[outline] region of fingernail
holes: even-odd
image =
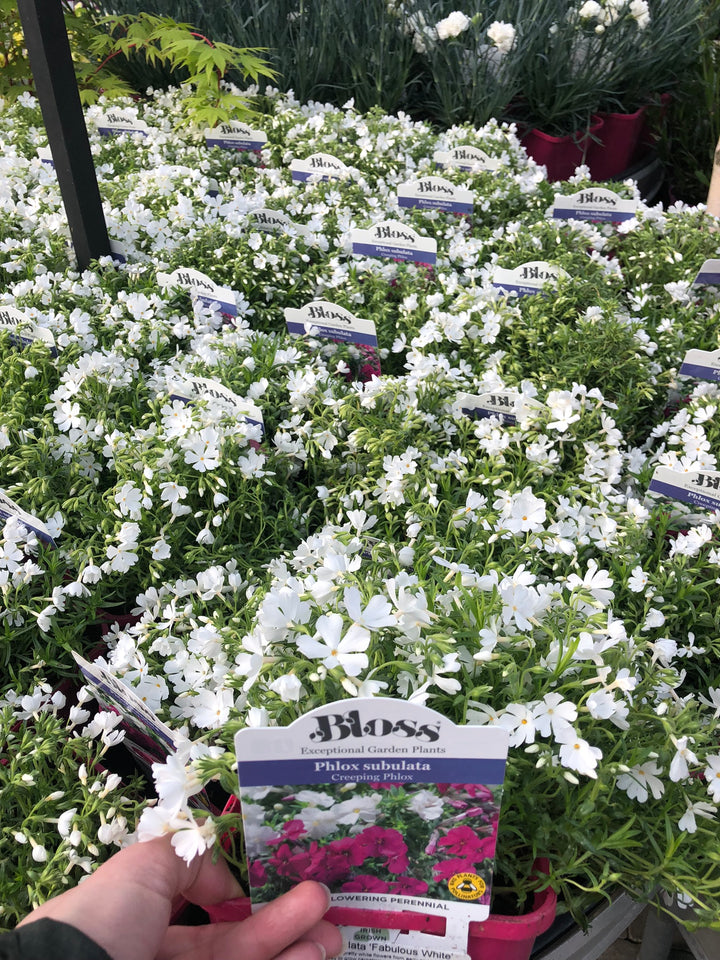
[[[319,951],[320,955],[320,960],[326,960],[326,955],[327,957],[326,951],[323,945],[318,942],[314,942]]]
[[[327,898],[327,902],[329,908],[331,901],[331,892],[329,887],[324,883],[320,882],[320,886],[323,887],[326,892]]]

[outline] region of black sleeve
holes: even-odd
[[[112,960],[105,950],[75,927],[55,920],[44,918],[33,922],[0,936],[0,960]]]

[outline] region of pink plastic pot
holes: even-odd
[[[608,180],[626,171],[631,165],[645,125],[645,115],[647,107],[643,106],[632,114],[614,113],[602,114],[603,124],[598,140],[589,140],[586,161],[590,169],[592,179],[600,181]]]
[[[573,175],[577,166],[584,162],[593,137],[599,136],[603,126],[603,118],[595,115],[588,131],[577,131],[573,134],[560,137],[551,135],[537,129],[528,130],[521,138],[521,142],[528,154],[539,164],[545,165],[549,181],[566,180]]]

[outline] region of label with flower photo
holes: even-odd
[[[325,338],[377,348],[378,342],[374,321],[355,317],[351,312],[342,307],[323,300],[318,300],[305,305],[301,309],[285,308],[284,312],[288,333],[321,338]]]
[[[398,206],[405,208],[436,209],[454,213],[472,215],[474,207],[474,199],[471,191],[461,188],[441,177],[430,176],[414,181],[400,184],[397,189]]]
[[[188,290],[193,298],[197,299],[205,306],[218,305],[222,313],[231,316],[237,316],[237,308],[235,300],[235,293],[230,289],[217,284],[205,274],[193,268],[181,267],[169,273],[158,271],[156,275],[158,283],[164,287],[178,287]]]
[[[148,135],[150,129],[145,121],[137,119],[129,119],[118,112],[110,111],[97,119],[97,129],[100,134],[106,136],[116,135],[129,133],[134,134],[138,133],[144,136]]]
[[[720,285],[720,259],[707,259],[702,265],[692,285]]]
[[[330,179],[345,179],[351,176],[350,170],[343,161],[329,154],[321,153],[316,153],[304,159],[296,158],[291,161],[290,168],[292,180],[296,182],[302,182],[310,180],[317,181],[326,181]]]
[[[264,232],[294,233],[304,238],[310,236],[310,231],[304,226],[296,223],[288,216],[280,211],[265,208],[261,208],[250,212],[249,216],[253,222],[253,226]]]
[[[262,433],[264,426],[263,415],[260,408],[250,400],[241,397],[218,381],[200,377],[193,377],[187,376],[183,380],[169,384],[168,391],[172,400],[179,400],[185,403],[192,403],[200,399],[212,402],[218,402],[233,415],[245,420],[255,426],[259,426]]]
[[[438,168],[453,168],[468,172],[489,171],[493,172],[500,168],[501,163],[498,157],[491,157],[478,147],[466,146],[457,146],[448,151],[436,151],[433,155],[433,160]]]
[[[411,261],[434,265],[437,258],[437,244],[434,239],[420,235],[412,228],[401,222],[385,220],[367,229],[355,229],[351,231],[352,249],[353,254],[372,257],[389,257],[394,259]]]
[[[699,379],[715,381],[720,381],[720,350],[708,351],[697,349],[691,349],[686,353],[678,374]]]
[[[377,697],[339,701],[315,709],[284,728],[247,728],[237,733],[235,743],[252,906],[254,911],[307,877],[325,882],[332,892],[329,919],[345,927],[346,948],[342,960],[394,956],[452,960],[468,952],[469,922],[487,919],[509,733],[498,727],[458,726],[430,708],[398,700]]]
[[[14,518],[30,531],[34,532],[39,539],[53,547],[57,546],[47,527],[40,519],[24,511],[16,502],[12,500],[2,491],[0,491],[0,519],[5,520]]]
[[[498,289],[521,296],[537,294],[542,292],[546,286],[555,287],[559,279],[568,277],[567,272],[560,267],[551,264],[546,261],[529,261],[513,269],[497,268],[494,273],[493,280],[493,286]]]
[[[636,216],[638,201],[623,198],[606,188],[589,188],[570,195],[555,194],[552,217],[556,219],[589,220],[593,221],[620,222],[631,219]]]
[[[52,356],[58,356],[53,333],[48,329],[38,325],[22,311],[10,306],[1,306],[0,311],[0,330],[6,330],[10,332],[12,341],[18,345],[27,346],[36,341],[40,341],[46,344],[49,348]]]
[[[232,120],[220,124],[214,128],[205,130],[204,134],[207,147],[219,147],[223,149],[232,149],[244,151],[260,151],[266,144],[268,138],[264,131],[255,129],[240,121]]]
[[[504,424],[515,424],[519,415],[527,410],[529,406],[540,408],[542,404],[527,397],[515,390],[497,390],[479,395],[473,395],[466,393],[458,393],[457,398],[462,413],[473,419],[487,418],[492,416],[499,417]]]
[[[667,497],[715,511],[720,509],[720,472],[716,471],[690,472],[684,473],[664,466],[660,466],[655,469],[649,487],[650,492],[661,494]]]

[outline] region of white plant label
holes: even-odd
[[[228,288],[220,286],[205,274],[195,269],[181,267],[169,273],[157,272],[158,283],[164,287],[178,287],[188,290],[194,298],[198,299],[206,306],[219,305],[221,312],[230,316],[237,316],[237,309],[234,292]]]
[[[26,346],[35,341],[41,341],[49,347],[53,356],[57,355],[53,333],[49,329],[39,326],[23,312],[11,306],[0,306],[0,329],[8,330],[11,334],[11,339],[21,345]]]
[[[264,131],[252,128],[245,123],[235,120],[220,124],[214,128],[205,130],[204,134],[207,147],[216,147],[246,151],[259,151],[266,145],[268,138]]]
[[[714,381],[720,381],[720,350],[710,351],[691,349],[686,353],[678,374],[698,379]]]
[[[488,918],[496,837],[509,736],[502,728],[458,726],[428,707],[388,698],[361,698],[322,705],[283,728],[246,728],[235,738],[239,787],[249,859],[250,890],[253,912],[306,876],[326,883],[331,891],[330,919],[343,925],[346,945],[341,960],[416,959],[457,960],[468,955],[469,923]]]
[[[128,119],[120,113],[115,111],[109,111],[97,120],[99,134],[106,136],[124,134],[140,134],[144,136],[148,135],[150,129],[145,121],[137,119]]]
[[[620,222],[631,219],[637,214],[638,201],[622,198],[607,188],[589,188],[567,196],[556,194],[554,199],[553,212],[553,218],[558,219],[586,220],[612,222]]]
[[[537,409],[542,408],[542,404],[538,401],[525,396],[516,390],[496,390],[479,395],[474,395],[461,392],[456,396],[462,413],[473,419],[479,419],[491,417],[499,417],[504,424],[513,424],[517,423],[518,418],[526,414],[530,408]]]
[[[378,343],[375,325],[373,321],[358,318],[344,308],[326,301],[319,300],[311,302],[299,309],[288,308],[284,310],[288,333],[337,340],[376,348]]]
[[[702,265],[694,281],[694,285],[720,285],[720,259],[708,259]]]
[[[459,187],[444,178],[432,176],[399,185],[397,190],[398,206],[405,208],[436,209],[453,213],[471,215],[474,207],[474,199],[471,191]]]
[[[262,411],[251,401],[240,397],[231,390],[220,383],[210,379],[199,377],[187,377],[181,381],[171,383],[168,390],[171,399],[181,401],[185,403],[192,403],[199,399],[219,402],[234,415],[256,426],[260,426],[262,432],[264,427]]]
[[[513,269],[496,268],[493,279],[493,287],[522,296],[541,293],[547,285],[556,286],[558,279],[568,277],[567,272],[561,268],[544,261],[530,261]]]
[[[501,162],[497,157],[491,157],[482,150],[472,146],[457,146],[448,151],[436,151],[433,155],[433,159],[437,166],[443,168],[454,168],[469,172],[489,171],[493,172],[500,168]]]
[[[37,149],[37,155],[40,160],[45,164],[53,168],[54,170],[54,162],[51,151],[49,147],[41,147]]]
[[[47,527],[40,519],[26,512],[14,501],[7,496],[4,491],[0,491],[0,519],[6,520],[12,518],[16,519],[25,527],[29,530],[35,533],[38,538],[45,543],[55,547],[56,544]]]
[[[421,236],[412,228],[399,221],[386,220],[366,229],[356,229],[351,231],[352,249],[353,254],[372,257],[389,257],[394,259],[417,262],[432,265],[436,263],[437,255],[437,244],[434,239]]]
[[[674,499],[714,511],[720,509],[720,472],[715,471],[693,472],[684,473],[664,466],[659,466],[655,470],[649,486],[649,491]]]
[[[249,213],[255,227],[264,232],[296,233],[300,237],[307,238],[311,232],[303,225],[297,224],[287,215],[279,211],[266,208],[261,208]]]
[[[216,178],[209,178],[208,181],[207,194],[212,198],[219,196],[220,192],[220,186]]]
[[[302,182],[310,180],[323,181],[336,178],[343,179],[351,177],[350,171],[343,161],[331,155],[323,153],[316,153],[305,159],[296,158],[291,161],[290,168],[293,182]]]

